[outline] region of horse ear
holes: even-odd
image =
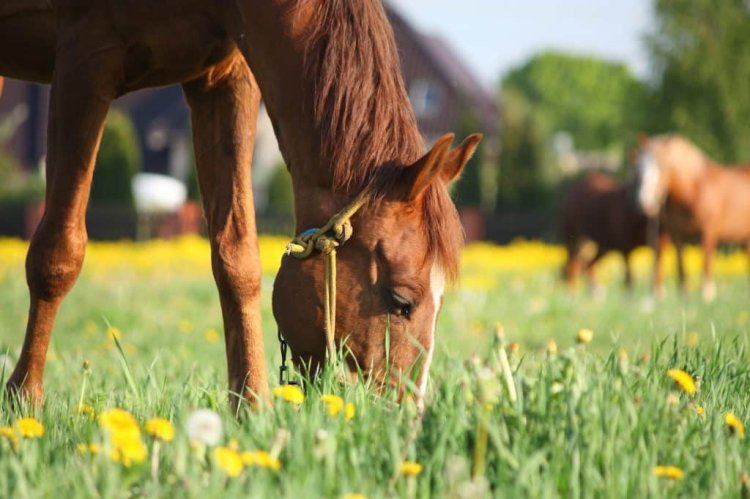
[[[637,139],[638,145],[642,148],[646,146],[649,140],[649,138],[647,134],[643,132],[639,132],[637,135]]]
[[[458,179],[469,160],[473,155],[479,143],[483,138],[482,134],[476,133],[466,138],[460,145],[449,153],[441,170],[441,177],[444,183],[448,184]]]
[[[632,167],[636,166],[637,161],[639,152],[637,148],[631,148],[628,150],[627,157],[627,164]]]
[[[414,199],[423,193],[436,177],[440,175],[444,163],[449,153],[450,146],[454,138],[454,134],[446,134],[436,141],[432,148],[421,158],[408,169],[413,179],[409,191],[409,198]]]
[[[469,136],[456,148],[451,151],[450,146],[454,138],[454,134],[447,134],[438,139],[430,151],[413,165],[410,170],[415,172],[414,179],[411,186],[409,198],[414,199],[424,192],[433,181],[440,179],[445,185],[458,179],[466,164],[473,154],[482,138],[482,134],[474,134]]]

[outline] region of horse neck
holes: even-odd
[[[330,172],[326,172],[320,163],[320,141],[315,138],[314,118],[310,106],[306,104],[306,98],[301,80],[304,68],[304,15],[291,15],[295,0],[260,1],[256,0],[238,0],[239,10],[229,14],[239,15],[240,19],[228,19],[229,24],[235,23],[238,33],[233,35],[250,66],[261,90],[262,97],[272,121],[282,154],[296,184],[302,183],[324,187],[331,184]]]
[[[699,157],[691,158],[668,161],[666,170],[668,190],[671,198],[676,201],[683,204],[691,204],[696,197],[701,182],[710,167],[708,159]]]
[[[395,115],[386,117],[380,116],[376,119],[399,120],[399,141],[381,140],[392,149],[384,149],[382,157],[368,161],[357,157],[358,152],[340,149],[348,158],[330,157],[331,130],[321,130],[320,119],[316,117],[318,104],[317,87],[304,79],[312,77],[307,72],[306,57],[317,57],[314,46],[309,48],[311,28],[318,22],[313,16],[326,0],[312,1],[288,0],[236,0],[243,3],[245,13],[240,32],[234,35],[255,75],[275,129],[282,153],[292,175],[297,225],[303,227],[326,218],[360,193],[382,165],[397,160],[406,164],[417,159],[422,151],[422,141],[414,117],[401,112],[408,103],[405,90],[393,99],[401,98],[404,102],[394,101],[391,107]],[[349,146],[354,143],[370,152],[381,142],[352,141],[346,134],[362,127],[358,126],[347,130],[341,130],[342,140],[348,139]],[[358,174],[343,180],[340,165],[355,161]],[[377,66],[373,71],[399,71],[398,67],[384,69]],[[363,96],[359,94],[350,104],[355,105]],[[343,87],[343,95],[348,95],[347,87]],[[393,143],[400,150],[393,152]],[[390,85],[399,84],[390,79]],[[333,113],[348,112],[344,109]]]
[[[292,177],[294,200],[295,218],[298,229],[308,228],[333,214],[345,201],[334,199],[332,186],[334,180],[332,167],[322,156],[322,138],[315,125],[314,106],[303,82],[305,67],[306,35],[311,9],[316,7],[316,2],[300,2],[296,0],[237,0],[241,19],[238,33],[233,34],[250,66],[260,88],[263,100],[267,108],[282,155]],[[238,20],[229,18],[229,25]]]

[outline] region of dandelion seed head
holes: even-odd
[[[193,412],[189,417],[186,424],[188,436],[192,441],[211,446],[217,445],[222,437],[223,431],[222,422],[220,416],[214,411],[207,409],[200,409]]]

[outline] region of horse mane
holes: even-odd
[[[662,154],[664,162],[668,167],[693,174],[699,174],[707,165],[712,164],[711,159],[696,145],[688,139],[681,135],[675,133],[660,135],[652,138],[652,142],[656,147],[652,149],[658,154]]]
[[[321,138],[321,155],[331,165],[333,189],[351,192],[394,185],[404,173],[403,165],[411,165],[424,153],[424,146],[401,74],[401,68],[393,31],[380,0],[321,0],[311,9],[306,32],[305,75],[303,83],[312,99],[314,122]],[[435,256],[449,277],[456,277],[459,252],[463,237],[460,222],[447,190],[441,185],[432,185],[423,196],[423,212],[429,247],[427,256]],[[310,0],[298,0],[298,8]]]

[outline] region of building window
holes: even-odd
[[[409,96],[417,118],[429,118],[435,116],[440,110],[442,95],[441,88],[435,82],[428,80],[420,79],[413,82],[410,87]]]

